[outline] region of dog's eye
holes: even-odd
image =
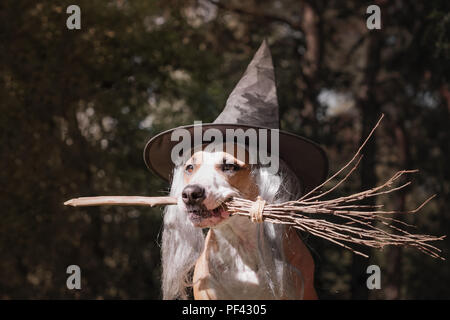
[[[221,166],[222,171],[226,172],[230,172],[237,171],[240,169],[240,166],[236,164],[222,164],[222,168]]]
[[[194,166],[192,165],[187,165],[185,168],[185,172],[190,174],[191,173],[193,172]]]

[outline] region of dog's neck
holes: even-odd
[[[256,281],[250,271],[257,272],[260,268],[258,258],[258,243],[257,234],[259,227],[257,224],[253,223],[246,217],[234,217],[228,221],[228,223],[211,230],[215,235],[216,242],[219,249],[214,255],[213,257],[222,261],[226,260],[233,265],[234,269],[229,272],[234,272],[238,275],[243,272],[250,276],[249,281]]]
[[[213,229],[213,231],[216,235],[217,240],[221,242],[225,245],[228,244],[234,247],[239,248],[243,248],[248,255],[252,252],[256,252],[257,245],[257,241],[256,234],[258,227],[258,225],[252,222],[246,217],[235,216],[231,218],[225,223]]]
[[[268,299],[273,298],[270,293],[262,288],[267,288],[264,275],[266,271],[259,258],[258,239],[257,234],[260,230],[260,225],[251,222],[247,217],[235,217],[230,219],[224,224],[209,230],[205,244],[205,248],[197,263],[194,278],[194,288],[197,284],[197,298],[214,299],[248,299],[250,296],[253,299]],[[198,293],[200,289],[204,289],[200,295]]]

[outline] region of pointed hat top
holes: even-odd
[[[279,115],[274,70],[271,53],[265,39],[262,44],[254,56],[243,76],[230,95],[227,101],[224,109],[214,122],[215,124],[228,123],[235,123],[278,129],[279,127]]]
[[[263,41],[243,76],[230,95],[222,112],[213,123],[202,124],[202,131],[211,128],[220,130],[224,134],[229,129],[267,128],[272,129],[279,129],[279,114],[274,71],[271,54],[267,42]],[[279,130],[279,156],[300,180],[305,192],[309,191],[324,180],[328,171],[328,162],[325,152],[315,143],[305,138]],[[144,159],[148,167],[165,180],[169,180],[173,171],[172,150],[179,142],[171,139],[174,130],[183,129],[187,130],[193,134],[195,125],[188,125],[164,131],[153,137],[148,141],[144,150]],[[205,141],[201,143],[210,143],[210,140]]]

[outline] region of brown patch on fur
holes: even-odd
[[[303,280],[304,290],[304,294],[303,299],[308,300],[315,300],[318,298],[314,287],[314,261],[308,249],[298,235],[294,228],[289,228],[283,238],[284,253],[286,258],[289,263],[300,271],[303,277],[303,279],[299,275],[294,275],[296,289],[301,290],[302,286],[302,280]]]
[[[240,191],[243,198],[254,201],[258,195],[258,188],[251,173],[250,165],[245,165],[238,171],[234,174],[232,176],[228,177],[228,181],[230,185]]]

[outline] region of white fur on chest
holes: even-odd
[[[269,299],[273,298],[267,282],[266,271],[265,266],[260,263],[259,252],[257,246],[257,236],[258,228],[253,224],[248,223],[248,218],[241,219],[237,218],[233,224],[224,226],[216,230],[209,231],[214,232],[213,243],[211,246],[207,246],[206,259],[208,266],[209,274],[207,275],[209,288],[214,291],[214,295],[219,299]]]

